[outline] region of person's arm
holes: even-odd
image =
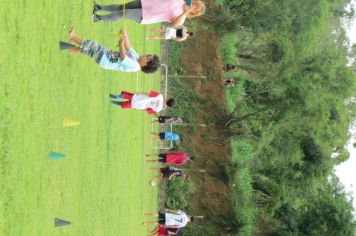
[[[168,209],[163,210],[168,213],[177,214],[177,211]]]
[[[125,29],[122,29],[121,31],[122,35],[122,39],[123,39],[126,50],[128,50],[132,47],[128,37],[128,35]]]
[[[179,228],[180,227],[174,225],[172,226],[165,226],[166,228],[175,229]]]
[[[149,108],[147,108],[146,111],[148,114],[156,114],[156,113],[153,109]]]
[[[150,97],[155,97],[159,95],[159,93],[155,91],[151,91],[148,95]]]
[[[181,38],[174,38],[175,41],[180,42],[185,41],[187,38],[187,36],[185,36]]]
[[[119,42],[120,54],[120,59],[123,60],[124,60],[126,52],[124,44],[124,42],[121,38]]]
[[[171,21],[170,25],[174,27],[182,26],[184,23],[189,13],[192,9],[192,7],[187,8],[182,14],[181,14]]]

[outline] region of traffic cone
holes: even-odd
[[[65,226],[71,224],[71,222],[57,218],[55,218],[54,222],[54,226],[56,227],[60,227]]]
[[[64,118],[63,121],[63,127],[75,126],[80,124],[80,122],[75,120],[67,119],[69,118]]]
[[[64,50],[69,49],[77,47],[76,46],[72,44],[66,42],[60,41],[59,44],[59,48],[60,50]]]
[[[49,158],[54,159],[52,160],[62,159],[60,158],[65,158],[65,155],[63,154],[51,151],[50,153],[49,151]]]

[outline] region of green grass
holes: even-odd
[[[92,59],[84,55],[69,56],[68,52],[58,50],[58,40],[67,40],[67,33],[70,26],[76,26],[78,35],[95,40],[110,48],[114,48],[118,40],[113,35],[124,23],[91,23],[92,1],[4,1],[0,10],[0,46],[1,50],[0,65],[0,214],[0,235],[45,235],[124,235],[133,236],[147,234],[148,228],[141,225],[144,212],[157,210],[157,191],[148,186],[148,180],[154,174],[145,170],[144,154],[151,151],[151,144],[145,141],[151,128],[148,115],[140,111],[124,111],[109,104],[108,93],[123,90],[136,91],[136,73],[124,73],[105,70],[96,65]],[[146,27],[126,21],[125,24],[134,48],[140,53],[159,53],[159,42],[144,40]],[[139,90],[159,89],[159,72],[152,75],[139,74]],[[62,128],[63,116],[82,122],[79,126]],[[54,217],[71,221],[72,225],[60,228],[54,228]],[[49,160],[48,151],[57,151],[65,154],[66,158],[59,160]],[[113,3],[107,0],[102,3]]]
[[[240,139],[242,140],[232,141],[232,157],[233,161],[237,167],[236,169],[236,173],[234,177],[235,208],[236,216],[238,221],[241,226],[239,230],[239,235],[243,236],[247,236],[252,234],[255,227],[255,220],[256,208],[252,200],[253,191],[252,184],[252,174],[250,168],[250,161],[252,157],[253,153],[253,145],[246,140]]]

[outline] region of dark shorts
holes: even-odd
[[[91,57],[95,60],[95,62],[99,64],[100,61],[105,52],[105,50],[108,50],[101,45],[94,41],[90,40],[83,40],[81,45],[80,46],[80,52],[87,55]]]
[[[166,163],[166,154],[164,153],[160,153],[159,156],[159,162],[164,163]]]
[[[165,220],[166,222],[165,217],[165,213],[163,212],[158,212],[159,217],[158,218],[158,223],[162,225],[165,225]]]
[[[165,132],[160,132],[159,135],[160,140],[165,140]]]

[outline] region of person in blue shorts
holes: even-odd
[[[109,49],[104,47],[96,42],[88,39],[84,40],[78,37],[75,32],[75,28],[72,28],[69,33],[68,39],[80,46],[70,49],[70,53],[73,54],[81,53],[92,57],[99,66],[105,69],[115,70],[127,72],[135,72],[140,71],[147,73],[152,73],[156,71],[160,66],[160,62],[158,56],[154,55],[139,55],[132,47],[125,29],[121,29],[121,38],[119,42],[119,51],[113,51]]]
[[[182,142],[182,140],[180,136],[174,133],[170,132],[158,132],[160,133],[151,132],[152,135],[156,135],[159,137],[157,138],[151,139],[151,141],[163,141],[168,140],[166,141],[171,141],[178,142],[176,141]]]

